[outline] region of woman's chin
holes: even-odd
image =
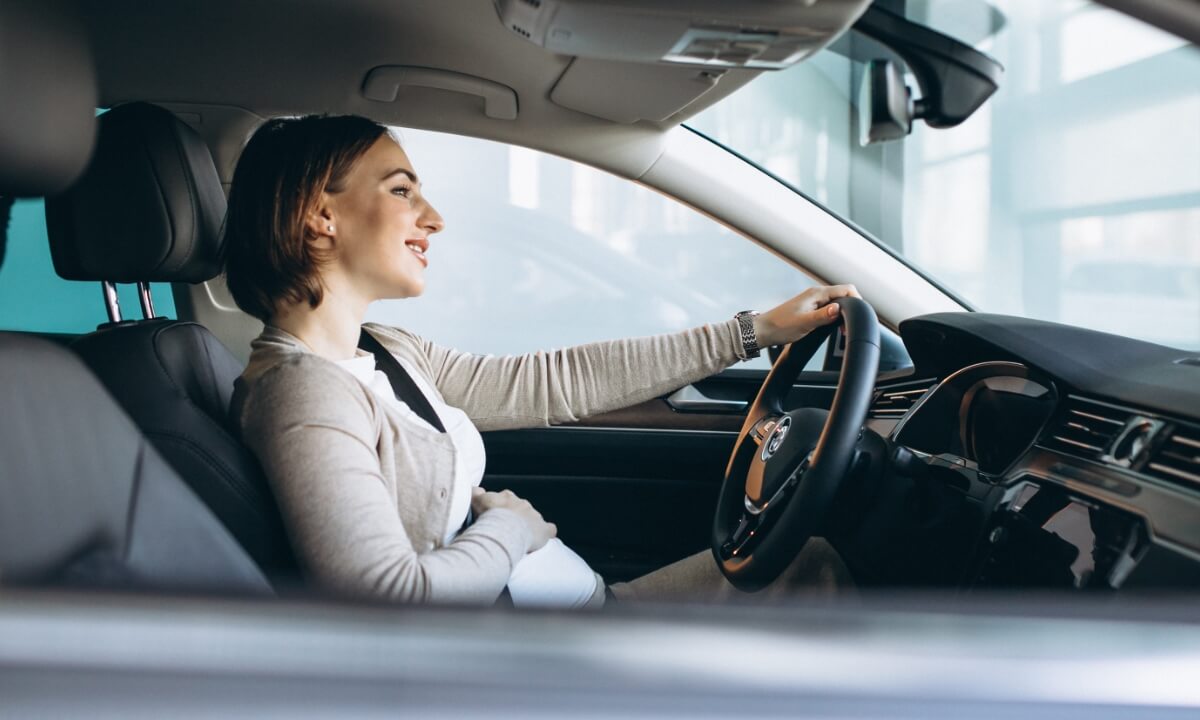
[[[409,282],[400,287],[397,287],[389,294],[387,299],[405,299],[416,298],[422,295],[425,289],[425,284],[423,280],[416,282]]]

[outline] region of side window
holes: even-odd
[[[77,334],[89,332],[108,320],[99,283],[67,281],[56,276],[51,259],[46,229],[43,200],[18,200],[13,206],[8,231],[7,249],[0,270],[0,330]],[[157,315],[175,317],[175,309],[169,283],[151,285],[153,301]],[[141,317],[136,287],[123,285],[118,290],[121,307],[126,317]]]
[[[767,309],[811,286],[811,279],[782,260],[711,219],[639,185],[577,163],[519,147],[432,132],[404,130],[399,135],[422,181],[424,194],[445,219],[446,229],[431,239],[425,292],[420,298],[376,303],[368,312],[368,320],[401,326],[436,342],[470,352],[498,354],[521,353],[607,339],[664,333],[727,319],[741,309]],[[768,367],[766,356],[740,367]]]

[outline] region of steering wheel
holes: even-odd
[[[842,367],[831,410],[810,407],[785,412],[783,404],[804,366],[838,324],[821,327],[785,348],[775,362],[750,409],[734,447],[718,499],[711,536],[712,550],[723,575],[735,586],[748,592],[761,589],[777,578],[819,528],[849,468],[873,394],[880,356],[880,338],[876,314],[864,300],[849,297],[837,299],[846,340]]]

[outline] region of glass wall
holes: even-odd
[[[1001,89],[962,126],[938,131],[919,123],[904,142],[859,147],[854,102],[863,61],[873,56],[870,44],[851,35],[805,64],[761,78],[690,121],[694,128],[741,152],[896,249],[983,310],[1065,322],[1193,349],[1200,348],[1200,51],[1180,39],[1107,9],[1077,0],[1047,2],[955,0],[898,3],[910,18],[971,43],[1005,66]]]

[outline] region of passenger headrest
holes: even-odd
[[[95,154],[83,177],[65,194],[46,200],[48,233],[55,270],[64,279],[121,282],[203,282],[220,273],[220,229],[227,203],[209,150],[197,133],[163,108],[141,102],[118,106],[101,116]]]
[[[85,168],[94,143],[96,94],[95,78],[89,48],[82,28],[63,3],[43,0],[3,0],[0,4],[0,97],[4,98],[0,116],[0,195],[33,197],[60,192],[69,186]]]

